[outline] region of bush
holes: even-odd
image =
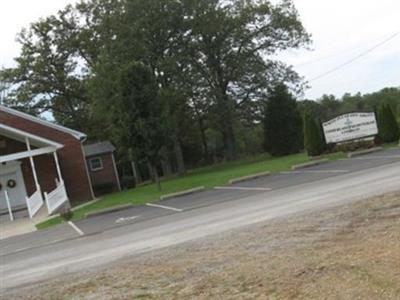
[[[72,219],[73,215],[73,214],[72,210],[68,209],[66,209],[60,212],[60,214],[61,218],[65,220],[66,221],[68,221]]]
[[[325,151],[326,147],[325,141],[320,124],[306,111],[304,118],[304,146],[309,156],[316,156],[321,155]]]
[[[104,195],[115,191],[115,183],[104,183],[100,184],[97,184],[93,186],[93,189],[96,196]]]
[[[296,99],[293,97],[284,84],[280,84],[275,87],[270,96],[264,111],[264,118],[263,122],[264,128],[264,149],[269,153],[274,156],[286,155],[300,152],[302,149],[302,119],[297,107]]]
[[[367,149],[375,147],[376,145],[374,141],[375,140],[370,140],[366,141],[356,141],[339,144],[335,145],[335,146],[332,151],[335,152],[351,152],[363,149]]]
[[[380,105],[377,111],[377,115],[379,134],[380,140],[385,143],[389,143],[398,141],[400,133],[399,126],[397,122],[394,114],[389,104],[384,103]]]
[[[135,177],[130,175],[124,175],[120,180],[121,187],[123,190],[128,189],[134,188],[136,187],[135,182]]]

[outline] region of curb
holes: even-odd
[[[269,171],[265,171],[267,172],[256,173],[256,174],[240,177],[235,178],[228,181],[230,182],[227,182],[231,185],[236,183],[250,180],[255,179],[257,178],[271,175],[271,172]]]
[[[95,199],[90,201],[79,205],[71,208],[71,211],[75,211],[79,209],[90,205],[96,203],[101,200],[101,198],[97,198]]]
[[[71,210],[73,212],[81,208],[88,206],[101,200],[101,198],[96,198],[98,199],[95,199],[77,206],[76,207],[72,207]],[[61,215],[60,213],[56,213],[56,214],[51,215],[43,219],[41,219],[34,223],[34,224],[36,228],[36,225],[43,223],[55,218],[60,217],[61,217]],[[37,230],[39,230],[38,228]],[[85,217],[86,219],[86,216]]]
[[[200,192],[205,190],[205,187],[203,186],[199,186],[201,187],[198,187],[186,190],[179,192],[168,194],[160,196],[160,201],[183,196],[190,194],[197,193],[195,192]]]
[[[381,147],[375,147],[373,148],[362,150],[351,152],[350,151],[347,155],[348,158],[350,158],[367,154],[377,152],[383,150],[383,148]]]
[[[296,170],[313,166],[318,165],[329,162],[330,160],[327,158],[323,158],[325,159],[321,159],[310,161],[305,163],[293,165],[291,168],[291,170]]]
[[[99,210],[86,213],[84,216],[84,218],[88,218],[102,215],[106,214],[123,210],[133,207],[133,205],[131,204],[126,204],[122,205],[116,206],[113,207]]]

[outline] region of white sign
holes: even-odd
[[[347,114],[344,114],[324,123],[323,122],[323,127],[325,138],[327,143],[337,143],[357,139],[368,137],[376,135],[378,131],[376,119],[374,113],[351,113]]]

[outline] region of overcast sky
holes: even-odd
[[[312,99],[318,98],[323,94],[333,94],[340,97],[346,92],[354,93],[359,92],[366,93],[375,91],[388,86],[400,86],[400,34],[394,35],[400,31],[400,0],[294,0],[302,21],[308,32],[312,34],[313,40],[312,51],[291,51],[280,56],[286,63],[293,65],[298,72],[308,80],[330,71],[361,55],[361,58],[327,75],[309,83],[311,88],[306,91],[305,97]],[[67,4],[77,2],[73,0],[14,0],[10,1],[2,0],[0,6],[0,35],[1,39],[0,56],[0,66],[7,67],[14,66],[13,58],[19,55],[19,45],[15,42],[15,37],[22,27],[26,27],[39,18],[56,12]],[[374,50],[368,51],[378,45]]]

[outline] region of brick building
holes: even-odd
[[[72,205],[96,198],[95,197],[83,147],[86,138],[85,134],[32,116],[0,105],[0,213],[8,212],[12,219],[12,211],[23,209],[28,209],[29,215],[33,217],[43,206],[47,206],[49,214],[55,213],[70,202]],[[111,166],[107,163],[103,167],[105,172],[118,178],[115,165]]]

